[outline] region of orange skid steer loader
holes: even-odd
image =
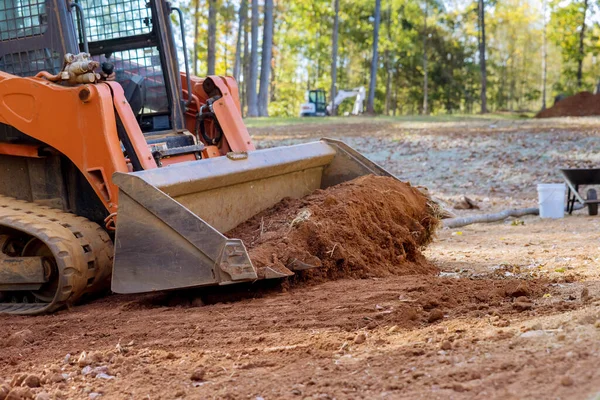
[[[185,58],[186,73],[180,74],[174,35],[180,35],[186,56],[184,20],[181,11],[163,0],[2,0],[0,10],[0,313],[26,314],[50,312],[108,287],[112,279],[112,290],[121,294],[234,283],[286,276],[280,272],[257,273],[241,240],[223,236],[227,231],[285,197],[298,197],[367,174],[390,175],[342,143],[329,140],[256,151],[241,117],[237,85],[233,78],[213,76],[202,79],[190,76]]]

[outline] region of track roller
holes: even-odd
[[[108,287],[111,272],[113,247],[110,237],[100,226],[84,218],[57,210],[31,203],[0,196],[0,313],[23,314],[36,314],[50,312],[77,301],[90,294],[104,290]]]

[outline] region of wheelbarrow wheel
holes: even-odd
[[[594,216],[598,215],[598,203],[590,203],[586,206],[588,206],[588,213],[590,216]],[[596,200],[598,199],[596,190],[594,189],[589,189],[587,192],[587,200]]]

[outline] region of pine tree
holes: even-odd
[[[381,0],[376,0],[375,13],[374,19],[373,42],[373,50],[371,63],[370,76],[370,81],[368,98],[367,107],[367,112],[372,114],[375,112],[374,107],[374,102],[376,86],[376,81],[378,62],[378,49],[379,33],[381,14]]]
[[[247,0],[241,0],[239,11],[238,29],[237,36],[236,48],[235,59],[234,63],[233,76],[236,81],[239,81],[240,77],[241,68],[242,50],[242,41],[247,13]]]
[[[215,75],[216,53],[216,24],[217,4],[217,0],[209,0],[208,34],[207,61],[207,75]]]
[[[258,99],[258,110],[259,116],[266,117],[268,115],[269,92],[272,56],[273,34],[273,0],[265,0],[264,23],[262,49],[262,56],[260,78],[260,84]]]
[[[248,117],[254,117],[258,116],[258,100],[257,91],[258,67],[258,25],[259,21],[258,0],[252,0],[251,25],[251,39],[250,62],[250,68],[248,80],[247,94],[248,98],[247,97]]]

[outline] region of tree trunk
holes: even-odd
[[[397,114],[398,102],[398,92],[400,85],[398,81],[398,78],[396,78],[395,85],[393,107],[393,113],[392,111],[393,116],[396,116]]]
[[[543,0],[542,10],[543,16],[543,33],[542,56],[542,110],[546,109],[547,83],[547,25],[546,14],[547,0]]]
[[[367,112],[371,114],[375,114],[374,106],[374,102],[376,86],[376,81],[378,62],[378,46],[379,32],[381,12],[381,0],[376,0],[373,37],[373,51],[371,63],[370,76],[369,92],[367,106]]]
[[[586,19],[588,7],[588,0],[584,0],[584,5],[582,21],[580,33],[579,44],[578,68],[577,73],[577,85],[580,89],[582,85],[582,71],[583,61],[585,54],[584,47],[584,43],[586,24]]]
[[[480,40],[479,47],[481,78],[481,113],[483,114],[488,112],[487,107],[487,96],[486,91],[487,83],[486,60],[486,50],[485,27],[485,7],[484,0],[478,0],[479,16]]]
[[[258,78],[258,25],[259,21],[258,0],[252,0],[251,32],[251,44],[250,67],[247,91],[248,95],[248,117],[254,117],[258,116],[257,80]]]
[[[193,72],[195,76],[199,76],[199,55],[198,57],[199,39],[200,41],[199,34],[200,18],[199,16],[200,0],[195,0],[194,17],[194,38],[193,47],[194,45],[193,54]]]
[[[321,72],[321,63],[320,65],[321,58],[317,57],[316,71],[314,79],[314,82],[312,86],[314,87],[318,86]],[[321,50],[320,49],[320,43],[322,24],[319,24],[319,30],[317,31],[316,40],[316,54],[320,54]]]
[[[272,56],[273,32],[273,0],[265,0],[264,15],[263,41],[262,44],[262,58],[261,65],[258,101],[258,108],[259,116],[266,117],[268,115],[269,92]]]
[[[389,50],[385,50],[386,68],[387,72],[386,81],[385,104],[385,116],[389,115],[390,111],[391,101],[391,89],[392,75],[390,58],[390,54]]]
[[[241,0],[239,11],[239,17],[236,48],[234,67],[233,72],[233,76],[236,81],[240,79],[242,51],[242,41],[245,24],[247,13],[247,0]]]
[[[385,106],[385,116],[389,115],[391,106],[391,90],[392,78],[391,57],[390,50],[386,48],[385,52],[385,62],[387,75],[386,76]],[[388,2],[388,6],[386,22],[387,33],[387,37],[390,43],[392,43],[391,23],[392,11],[391,2]]]
[[[443,220],[443,228],[456,228],[478,223],[488,223],[502,221],[510,217],[520,217],[526,215],[539,215],[539,208],[526,208],[522,209],[511,209],[492,214],[486,214],[452,218]]]
[[[227,76],[228,74],[229,76],[228,67],[229,67],[228,62],[228,46],[226,46],[228,45],[222,46],[224,52],[222,60],[223,60],[224,64],[224,70],[223,74]],[[224,34],[223,43],[229,43],[229,35],[232,31],[229,29],[225,29]],[[229,6],[229,4],[226,5]]]
[[[423,31],[423,68],[424,72],[423,91],[423,115],[429,115],[428,98],[428,56],[427,52],[428,34],[427,26],[428,10],[428,0],[425,0],[424,28]]]
[[[278,68],[279,64],[278,63],[279,60],[276,53],[274,48],[272,52],[271,63],[271,70],[269,84],[269,97],[267,107],[270,102],[276,101],[277,87],[277,83],[281,81],[281,77]],[[275,24],[273,29],[275,32]]]
[[[247,17],[245,18],[244,29],[244,42],[243,65],[243,74],[244,84],[239,86],[243,90],[243,94],[241,97],[241,103],[242,113],[245,117],[248,114],[246,109],[247,105],[247,97],[248,85],[250,66],[250,55],[248,27],[249,22]]]
[[[337,71],[338,45],[339,16],[339,0],[335,0],[334,3],[334,23],[332,37],[332,53],[331,76],[332,81],[331,84],[331,115],[335,116],[337,112],[334,102],[335,97],[336,97]]]
[[[207,61],[207,75],[215,75],[216,53],[216,28],[217,0],[209,0],[208,32]]]
[[[509,65],[510,69],[509,95],[509,109],[510,111],[514,111],[515,96],[516,84],[515,63],[516,57],[510,57],[510,61]]]

